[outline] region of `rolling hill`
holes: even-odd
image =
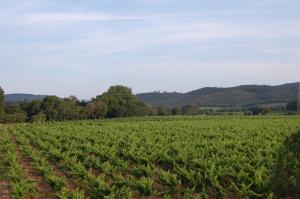
[[[45,98],[47,96],[45,95],[36,95],[30,94],[18,93],[14,93],[12,94],[6,94],[5,96],[5,100],[6,102],[19,101],[30,101],[39,99],[41,100]]]
[[[196,104],[201,107],[238,107],[249,106],[255,104],[267,104],[286,103],[297,98],[298,83],[290,83],[276,86],[260,85],[243,85],[235,87],[222,88],[216,87],[207,87],[199,89],[184,93],[172,92],[157,92],[141,93],[136,95],[139,100],[147,102],[152,105],[161,105],[170,107],[177,106],[182,106],[188,104]],[[43,99],[48,95],[39,95],[19,93],[15,93],[13,94],[5,94],[5,101],[23,101],[25,100],[30,101],[38,99]]]
[[[276,86],[260,85],[244,85],[235,87],[223,88],[213,87],[209,87],[203,88],[185,93],[169,92],[162,92],[142,93],[136,95],[139,100],[145,101],[153,105],[160,105],[172,107],[173,106],[181,106],[192,103],[202,107],[238,107],[247,106],[255,104],[278,103],[285,103],[292,100],[297,98],[298,83],[290,83]]]

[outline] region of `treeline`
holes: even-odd
[[[189,115],[219,115],[230,114],[236,112],[244,112],[245,115],[265,115],[277,110],[270,108],[262,108],[256,105],[249,108],[241,108],[201,109],[196,104],[189,104],[181,107],[177,106],[172,108],[161,106],[151,106],[150,104],[137,100],[136,96],[132,94],[131,89],[124,86],[119,85],[115,86],[111,86],[108,90],[101,95],[97,96],[88,102],[84,101],[80,101],[74,96],[62,99],[56,96],[46,96],[43,100],[39,100],[16,102],[9,102],[5,103],[4,96],[4,91],[0,88],[0,123],[31,122],[38,123],[48,121],[80,120],[83,119],[96,119],[120,117],[149,116]],[[289,102],[285,110],[292,112],[297,110],[297,100]]]
[[[140,116],[151,115],[157,115],[156,108],[144,102],[138,101],[130,88],[118,85],[110,87],[108,91],[94,98],[90,102],[80,101],[74,96],[62,99],[56,96],[46,96],[43,100],[39,100],[16,102],[12,102],[4,103],[4,92],[1,88],[0,97],[1,106],[0,109],[0,120],[5,123],[22,122],[34,122],[57,121],[71,120],[90,119],[96,119],[118,117]]]
[[[28,122],[38,123],[48,121],[80,120],[83,119],[99,119],[106,118],[125,117],[148,116],[159,116],[178,115],[182,114],[187,115],[197,115],[199,108],[194,105],[188,105],[181,108],[177,107],[172,109],[161,106],[151,106],[150,104],[137,100],[136,96],[132,92],[130,88],[120,85],[115,86],[111,86],[108,90],[101,95],[97,96],[88,102],[84,101],[80,101],[74,96],[62,99],[56,96],[48,96],[41,100],[14,102],[10,102],[4,103],[4,92],[1,88],[0,97],[0,122],[5,123]]]
[[[297,100],[294,100],[290,101],[287,105],[287,111],[294,112],[298,111],[299,110],[298,105],[298,101]]]

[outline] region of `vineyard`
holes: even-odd
[[[88,198],[94,199],[103,198],[234,198],[282,198],[287,197],[296,198],[299,185],[300,117],[285,116],[256,117],[236,116],[216,117],[152,117],[91,121],[58,122],[49,124],[27,124],[0,126],[0,198],[6,199],[11,198],[59,198],[64,199],[71,198],[75,199]]]

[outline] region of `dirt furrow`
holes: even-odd
[[[11,199],[11,190],[8,180],[2,179],[4,180],[0,180],[0,198],[3,199]]]
[[[8,169],[4,162],[4,156],[5,152],[3,148],[0,148],[0,198],[3,199],[11,199],[11,192],[12,192],[10,184],[7,178],[7,175]]]
[[[31,158],[23,153],[20,148],[17,144],[14,136],[10,130],[9,134],[11,143],[15,145],[16,147],[16,154],[18,161],[22,166],[22,169],[23,167],[25,173],[28,177],[34,184],[37,191],[37,193],[32,196],[28,197],[31,198],[37,198],[50,199],[55,198],[54,192],[52,189],[44,179],[42,175],[38,170],[34,168]]]
[[[66,185],[68,190],[68,192],[72,192],[72,191],[76,190],[76,188],[80,187],[76,185],[72,179],[71,179],[67,176],[66,176],[64,172],[59,169],[56,165],[53,165],[53,167],[54,171],[57,176],[64,177],[66,181]]]

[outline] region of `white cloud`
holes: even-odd
[[[272,24],[268,25],[258,24],[240,24],[217,22],[199,22],[181,23],[169,23],[151,24],[148,28],[140,27],[133,29],[121,31],[115,30],[109,30],[102,27],[97,28],[92,31],[88,31],[81,35],[76,39],[61,43],[41,44],[36,47],[46,51],[66,53],[70,51],[76,53],[94,55],[101,55],[142,50],[154,47],[160,47],[170,45],[184,44],[186,45],[198,43],[205,45],[198,48],[203,52],[205,51],[237,49],[262,50],[266,52],[277,52],[287,49],[291,52],[299,51],[299,48],[285,45],[283,46],[266,43],[265,45],[254,41],[279,37],[300,36],[300,27],[293,24]],[[209,42],[220,42],[220,44],[209,44]],[[228,39],[233,39],[232,43],[228,43]],[[221,43],[227,40],[227,44]],[[255,42],[250,42],[249,39]]]
[[[57,23],[61,24],[62,23],[76,23],[104,21],[113,21],[136,20],[140,20],[145,19],[145,17],[137,16],[133,16],[117,15],[105,13],[93,13],[89,12],[85,13],[55,12],[46,12],[42,13],[30,13],[14,15],[9,14],[3,15],[0,14],[0,26],[1,24],[16,25],[35,25],[40,24],[44,26]]]
[[[35,13],[29,15],[25,17],[25,21],[30,23],[43,22],[74,22],[95,21],[103,21],[122,20],[132,20],[143,19],[143,17],[133,16],[129,16],[115,15],[103,13]]]

